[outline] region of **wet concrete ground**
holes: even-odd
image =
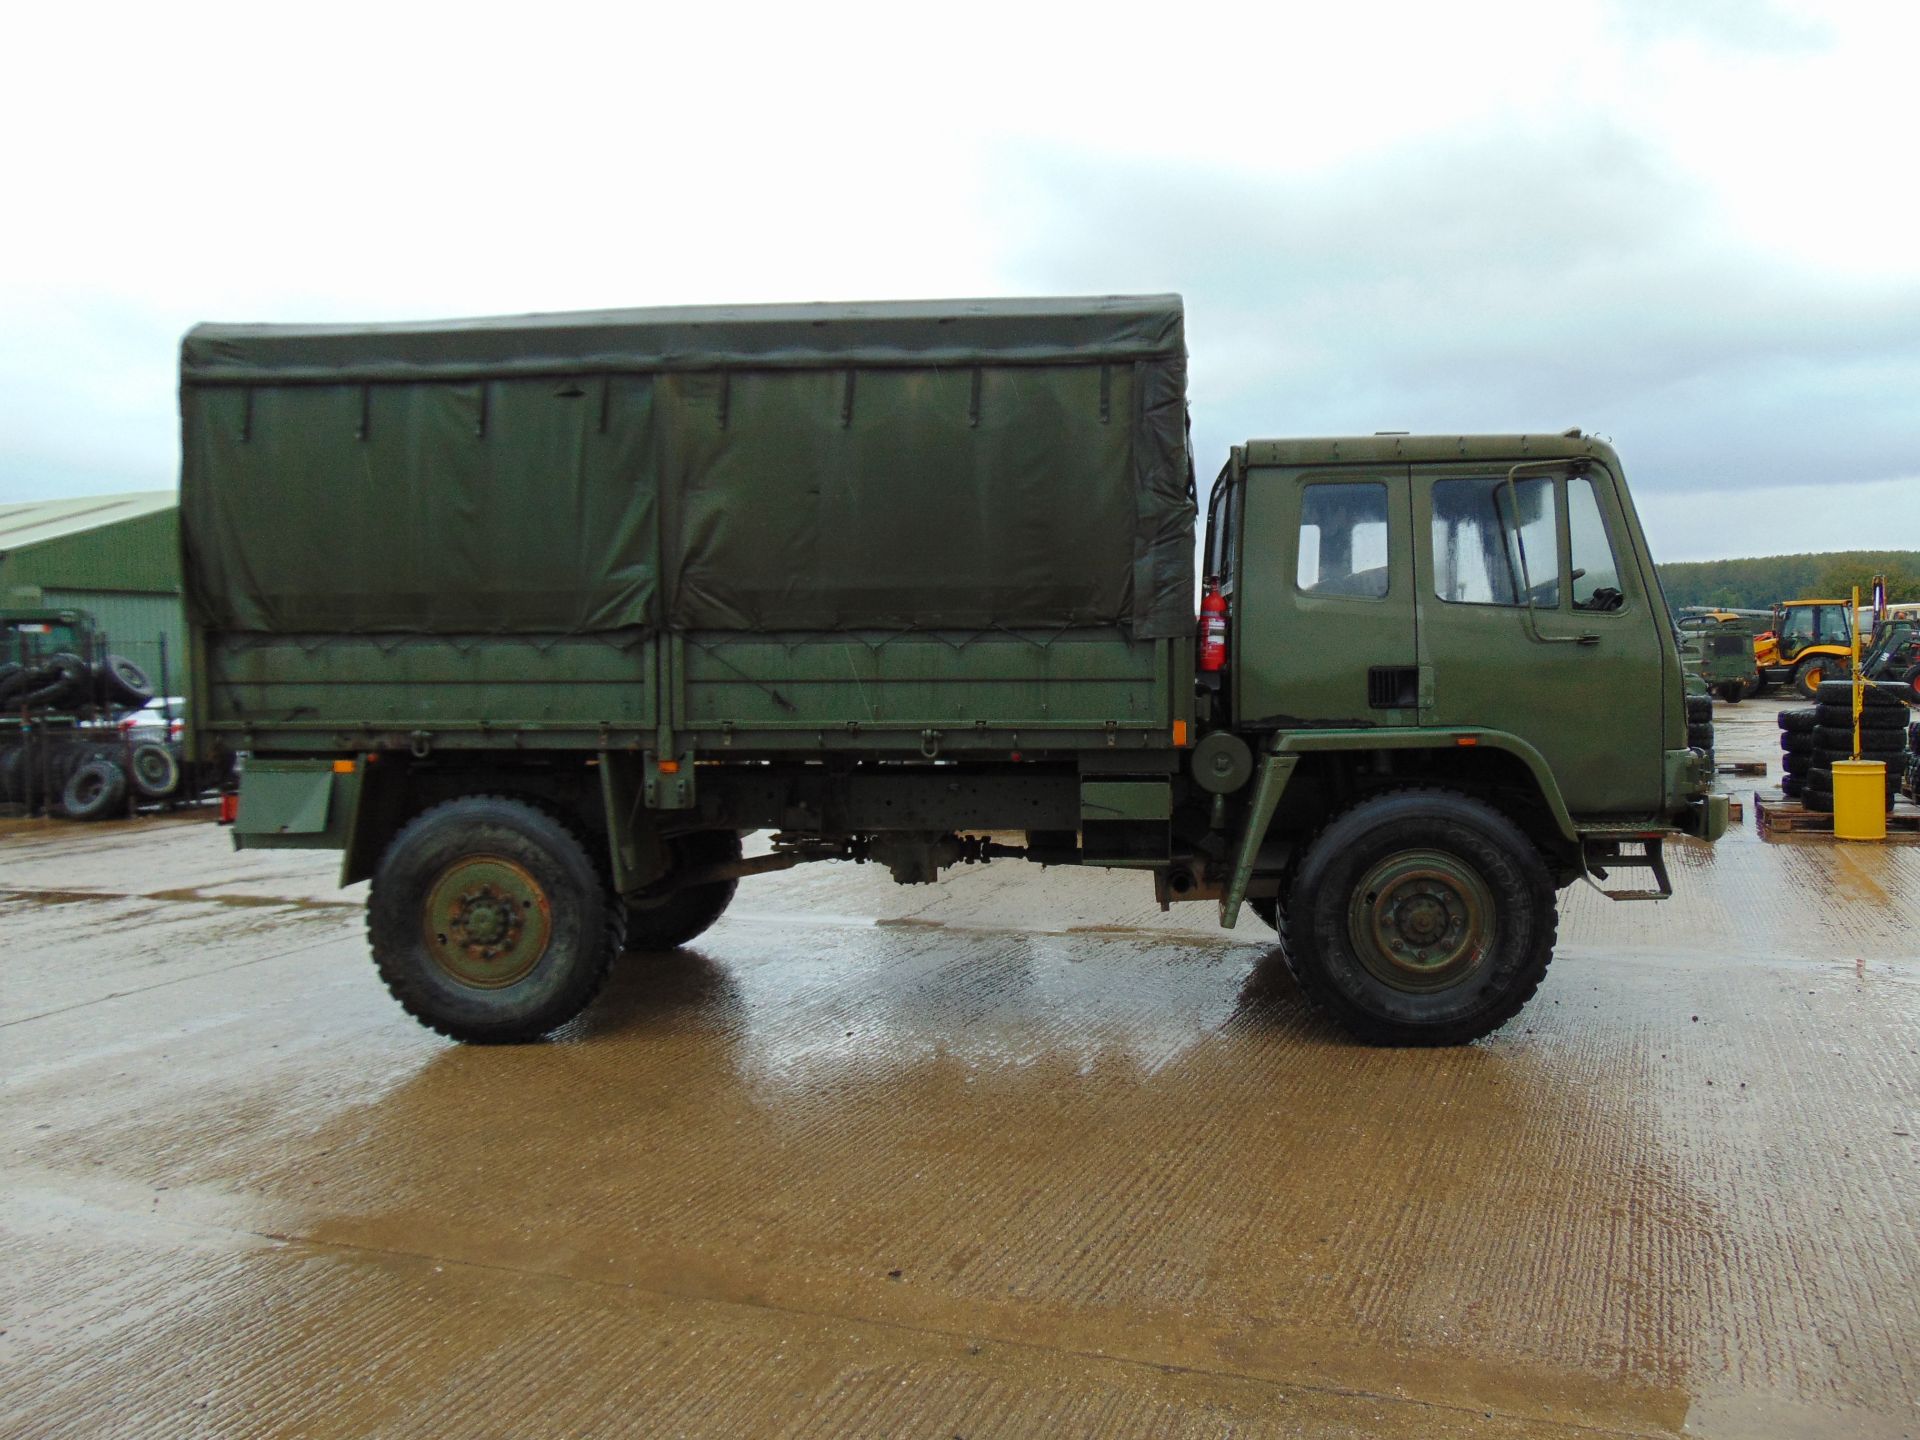
[[[1560,956],[1534,1005],[1491,1042],[1443,1053],[1361,1050],[1309,1016],[1253,919],[1225,935],[1201,906],[1160,915],[1144,878],[996,865],[909,890],[868,869],[818,866],[747,882],[730,917],[687,952],[628,957],[605,999],[559,1044],[464,1050],[417,1028],[383,993],[364,954],[360,888],[333,890],[330,856],[239,854],[204,820],[0,828],[0,1436],[664,1435],[1181,1436],[1915,1435],[1920,1416],[1920,847],[1757,841],[1749,816],[1716,850],[1684,849],[1668,905],[1611,905],[1585,889],[1566,896]],[[1722,759],[1771,753],[1775,704],[1720,707]]]

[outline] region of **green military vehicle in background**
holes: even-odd
[[[1755,637],[1767,627],[1766,612],[1748,612],[1714,609],[1690,609],[1683,612],[1677,623],[1681,634],[1682,651],[1686,664],[1702,680],[1710,694],[1732,704],[1759,694],[1764,684],[1755,656]]]
[[[883,864],[900,883],[932,882],[948,866],[1012,859],[1141,870],[1163,902],[1214,902],[1230,927],[1248,905],[1277,928],[1305,993],[1357,1036],[1378,1043],[1463,1043],[1499,1027],[1535,992],[1554,949],[1557,888],[1637,867],[1650,879],[1619,898],[1666,895],[1663,841],[1722,833],[1727,809],[1687,736],[1681,658],[1618,458],[1605,442],[1569,434],[1256,440],[1236,447],[1209,492],[1198,632],[1183,312],[1178,297],[672,309],[365,327],[201,326],[183,343],[183,560],[194,641],[190,712],[200,751],[245,751],[234,835],[239,846],[340,848],[343,884],[371,878],[370,945],[386,985],[426,1025],[471,1042],[533,1039],[580,1013],[622,951],[684,944],[718,919],[742,877],[824,859]]]

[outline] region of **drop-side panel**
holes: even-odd
[[[633,631],[589,636],[381,637],[209,636],[207,703],[195,721],[240,748],[283,750],[340,748],[369,733],[430,731],[432,745],[494,747],[537,735],[542,743],[596,745],[604,727],[612,737],[641,737],[658,722],[656,642]]]
[[[950,751],[1082,744],[1168,747],[1174,720],[1189,718],[1191,707],[1176,700],[1174,640],[1134,640],[1115,628],[1054,631],[794,633],[779,635],[697,632],[673,636],[676,686],[673,728],[701,734],[700,749],[712,748],[714,731],[726,746],[788,748],[803,733],[809,743],[856,749],[884,743],[889,736]]]

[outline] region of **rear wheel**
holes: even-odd
[[[1536,849],[1511,822],[1482,802],[1449,791],[1399,791],[1363,802],[1341,815],[1313,842],[1293,883],[1288,908],[1289,963],[1308,998],[1363,1042],[1393,1045],[1448,1045],[1468,1042],[1498,1029],[1533,996],[1551,960],[1557,918],[1552,880]]]
[[[403,1007],[428,1027],[455,1039],[489,1044],[538,1038],[577,1016],[597,994],[620,947],[624,915],[581,840],[557,818],[523,801],[477,795],[434,806],[407,824],[388,845],[373,878],[367,929],[380,976]]]
[[[683,945],[705,932],[721,917],[736,893],[738,880],[731,879],[683,888],[658,901],[626,907],[626,949],[631,950],[668,949]],[[676,870],[739,861],[742,851],[740,836],[732,832],[716,831],[679,836],[670,842]]]

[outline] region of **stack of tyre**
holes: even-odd
[[[1712,698],[1708,693],[1689,693],[1685,696],[1688,744],[1690,748],[1703,751],[1711,764],[1714,756],[1714,736]]]
[[[179,788],[183,768],[175,745],[164,739],[141,740],[129,746],[116,729],[86,725],[55,726],[12,736],[0,751],[0,801],[26,804],[69,819],[90,820],[125,814],[129,792],[144,802],[169,799]],[[0,664],[0,715],[103,717],[140,708],[152,699],[152,686],[138,666],[121,656],[109,654],[91,665],[79,655],[65,652]]]
[[[174,797],[180,786],[183,768],[175,746],[158,740],[141,740],[128,746],[113,733],[81,732],[36,737],[31,746],[15,743],[0,751],[0,802],[28,803],[61,817],[83,821],[125,815],[129,793],[140,802],[154,803]]]
[[[1783,755],[1782,793],[1799,799],[1808,810],[1830,813],[1833,809],[1832,762],[1853,758],[1854,727],[1851,682],[1830,680],[1819,687],[1816,705],[1784,711],[1778,717]],[[1897,684],[1869,684],[1865,686],[1860,728],[1860,760],[1879,760],[1886,766],[1885,797],[1889,810],[1906,774],[1908,714]]]
[[[153,698],[153,688],[143,670],[124,657],[110,654],[92,664],[79,655],[64,651],[43,657],[0,663],[0,712],[75,712],[91,706],[107,709],[138,709]]]

